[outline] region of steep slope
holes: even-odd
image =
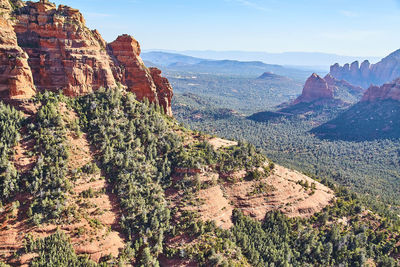
[[[381,86],[382,85],[400,77],[400,50],[397,50],[381,60],[381,61],[375,64],[370,64],[369,60],[366,60],[360,64],[358,61],[342,66],[336,63],[330,69],[330,74],[337,79],[342,80],[346,80],[352,84],[367,88],[373,85]]]
[[[361,101],[336,118],[312,130],[312,132],[322,137],[326,138],[348,140],[355,140],[359,141],[368,140],[392,138],[400,138],[400,80],[398,79],[380,87],[372,86],[366,91]]]
[[[71,237],[75,251],[79,254],[88,254],[92,260],[98,261],[104,256],[110,255],[117,257],[126,244],[126,240],[122,234],[119,226],[120,216],[119,205],[114,194],[110,193],[108,182],[102,176],[94,161],[93,149],[87,141],[87,135],[81,133],[76,129],[72,129],[78,119],[75,113],[61,103],[59,109],[63,123],[67,127],[65,143],[69,150],[67,179],[71,181],[71,187],[67,197],[68,207],[72,212],[61,222],[38,225],[32,222],[29,215],[31,211],[32,196],[25,193],[18,194],[12,203],[4,207],[0,214],[3,222],[0,232],[0,248],[1,254],[0,259],[19,266],[28,264],[37,255],[28,254],[20,258],[14,258],[13,254],[24,247],[27,235],[37,238],[49,236],[55,232],[58,228]],[[37,164],[38,157],[29,157],[34,151],[34,145],[23,146],[21,141],[16,147],[17,153],[14,159],[14,163],[22,177],[27,176],[32,170],[33,166]],[[25,132],[24,136],[29,139],[29,134]],[[31,115],[25,114],[29,120]],[[20,206],[15,204],[19,202]]]

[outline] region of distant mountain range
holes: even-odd
[[[250,76],[257,77],[266,72],[288,77],[299,80],[304,80],[314,71],[296,68],[286,67],[280,65],[266,64],[260,61],[248,61],[226,60],[216,60],[199,58],[173,53],[155,51],[153,52],[146,52],[142,53],[142,58],[148,65],[153,66],[151,65],[157,66],[165,70],[210,74],[238,75],[243,76]]]
[[[320,72],[329,72],[329,67],[333,62],[337,62],[340,64],[344,64],[348,62],[367,60],[373,63],[377,62],[381,59],[378,57],[362,57],[344,56],[335,54],[314,52],[294,52],[276,53],[260,52],[238,51],[214,51],[210,50],[198,51],[193,50],[181,51],[157,50],[159,51],[183,55],[199,58],[205,58],[215,60],[227,60],[250,61],[260,61],[267,64],[275,64],[285,66],[289,66],[305,70],[312,70]],[[143,52],[157,51],[155,50],[148,50]]]

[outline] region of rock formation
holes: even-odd
[[[35,87],[33,83],[32,73],[28,63],[28,55],[17,45],[17,38],[14,31],[7,19],[0,17],[0,97],[11,98],[29,98],[35,94]]]
[[[62,90],[67,96],[76,96],[86,94],[102,87],[115,87],[119,85],[136,94],[138,101],[146,98],[151,102],[163,105],[167,114],[172,115],[171,108],[172,89],[168,81],[160,76],[161,72],[151,71],[144,64],[140,56],[140,45],[134,38],[128,35],[121,35],[113,42],[107,45],[97,30],[91,30],[86,27],[84,17],[78,10],[62,5],[58,6],[47,1],[31,2],[0,0],[0,10],[3,14],[1,19],[0,70],[0,91],[3,98],[24,98],[31,97],[37,91],[49,90],[54,91]]]
[[[164,109],[167,115],[172,116],[171,100],[173,96],[173,89],[168,80],[168,79],[161,76],[161,72],[162,71],[157,68],[150,68],[150,72],[153,80],[157,88],[158,99],[159,103]]]
[[[364,91],[361,87],[354,86],[347,82],[343,80],[339,81],[329,74],[323,78],[314,73],[309,78],[306,82],[301,96],[298,97],[292,104],[304,103],[308,103],[313,102],[318,100],[323,101],[335,99],[340,99],[347,102],[358,102],[361,98]]]
[[[341,66],[337,63],[330,67],[330,74],[334,77],[339,80],[344,80],[352,84],[366,88],[370,87],[372,85],[376,85],[380,86],[395,79],[400,77],[400,50],[397,50],[377,63],[372,65],[368,60],[362,62],[360,66],[358,61],[353,62],[351,65],[347,64]]]
[[[132,37],[128,35],[121,35],[113,42],[109,44],[109,53],[112,55],[117,66],[121,66],[120,72],[117,76],[121,83],[127,86],[129,91],[134,92],[139,100],[147,98],[152,102],[157,101],[157,96],[156,87],[151,77],[150,71],[144,64],[142,60],[139,56],[141,51],[139,43]]]
[[[376,86],[371,86],[365,93],[362,99],[362,102],[373,102],[381,100],[386,100],[390,99],[398,101],[400,101],[400,78],[390,83],[385,84],[380,87]]]
[[[333,99],[333,92],[332,88],[330,88],[327,82],[317,74],[313,73],[307,80],[303,89],[302,94],[292,103],[295,104],[301,103],[303,102],[307,103],[312,102],[316,100],[327,99]]]

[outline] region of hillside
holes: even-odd
[[[380,87],[372,86],[366,91],[361,101],[347,110],[342,114],[333,120],[329,121],[317,128],[313,129],[312,132],[323,138],[327,138],[345,140],[353,140],[358,141],[380,139],[400,138],[400,129],[399,125],[400,119],[400,80],[398,79]]]
[[[255,265],[254,253],[258,253],[265,261],[282,262],[285,252],[281,249],[278,255],[272,256],[256,248],[249,250],[242,239],[256,240],[245,227],[254,227],[267,216],[276,216],[277,221],[269,221],[269,225],[263,224],[262,231],[268,231],[269,227],[282,227],[286,224],[303,225],[304,235],[317,225],[324,224],[315,234],[333,231],[332,226],[344,219],[353,230],[352,217],[357,216],[376,231],[388,231],[379,218],[362,209],[362,205],[353,195],[350,199],[335,187],[329,188],[306,176],[274,164],[248,144],[222,140],[186,130],[174,120],[158,112],[159,108],[135,101],[133,95],[115,89],[103,91],[74,99],[47,93],[39,95],[31,102],[13,103],[22,113],[2,104],[1,115],[11,118],[2,122],[13,123],[14,127],[1,128],[3,140],[18,148],[15,155],[9,150],[2,154],[8,166],[14,166],[10,182],[3,181],[1,187],[7,195],[3,194],[2,228],[0,234],[2,256],[1,260],[13,265],[34,263],[38,266],[45,266],[49,260],[78,265],[117,262],[136,265],[153,265],[158,261],[163,266],[177,266],[190,263],[204,265],[224,264]],[[300,254],[288,262],[321,262],[311,254]],[[331,255],[332,259],[348,262],[355,261],[355,251],[349,247],[348,256]],[[290,245],[291,254],[296,255],[304,246]],[[295,238],[289,233],[281,232],[281,238]],[[52,250],[62,248],[64,252],[55,254]],[[390,260],[379,255],[376,260]],[[13,129],[10,133],[4,134],[5,129]],[[332,253],[327,247],[325,253]]]
[[[193,95],[176,95],[173,105],[175,116],[178,120],[193,129],[215,134],[228,139],[247,140],[261,149],[272,159],[279,164],[319,177],[326,177],[339,184],[344,185],[359,193],[375,206],[381,206],[380,202],[383,201],[388,208],[398,212],[400,202],[399,191],[400,160],[398,150],[400,139],[382,139],[358,142],[327,139],[323,139],[309,133],[315,127],[335,118],[339,114],[330,112],[318,113],[311,116],[284,117],[260,123],[220,108],[219,103],[208,99],[197,101],[200,97]]]

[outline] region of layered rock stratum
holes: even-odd
[[[62,5],[57,6],[47,1],[31,2],[0,0],[0,9],[2,15],[0,19],[0,93],[3,98],[20,99],[29,98],[37,92],[46,90],[60,91],[69,96],[76,96],[83,95],[103,87],[112,87],[123,86],[129,91],[135,93],[139,101],[147,98],[151,103],[161,104],[168,115],[172,115],[171,107],[172,89],[167,79],[161,77],[161,71],[147,68],[140,57],[140,44],[130,35],[120,35],[115,41],[108,44],[101,36],[97,30],[91,30],[86,26],[84,16],[76,9]]]

